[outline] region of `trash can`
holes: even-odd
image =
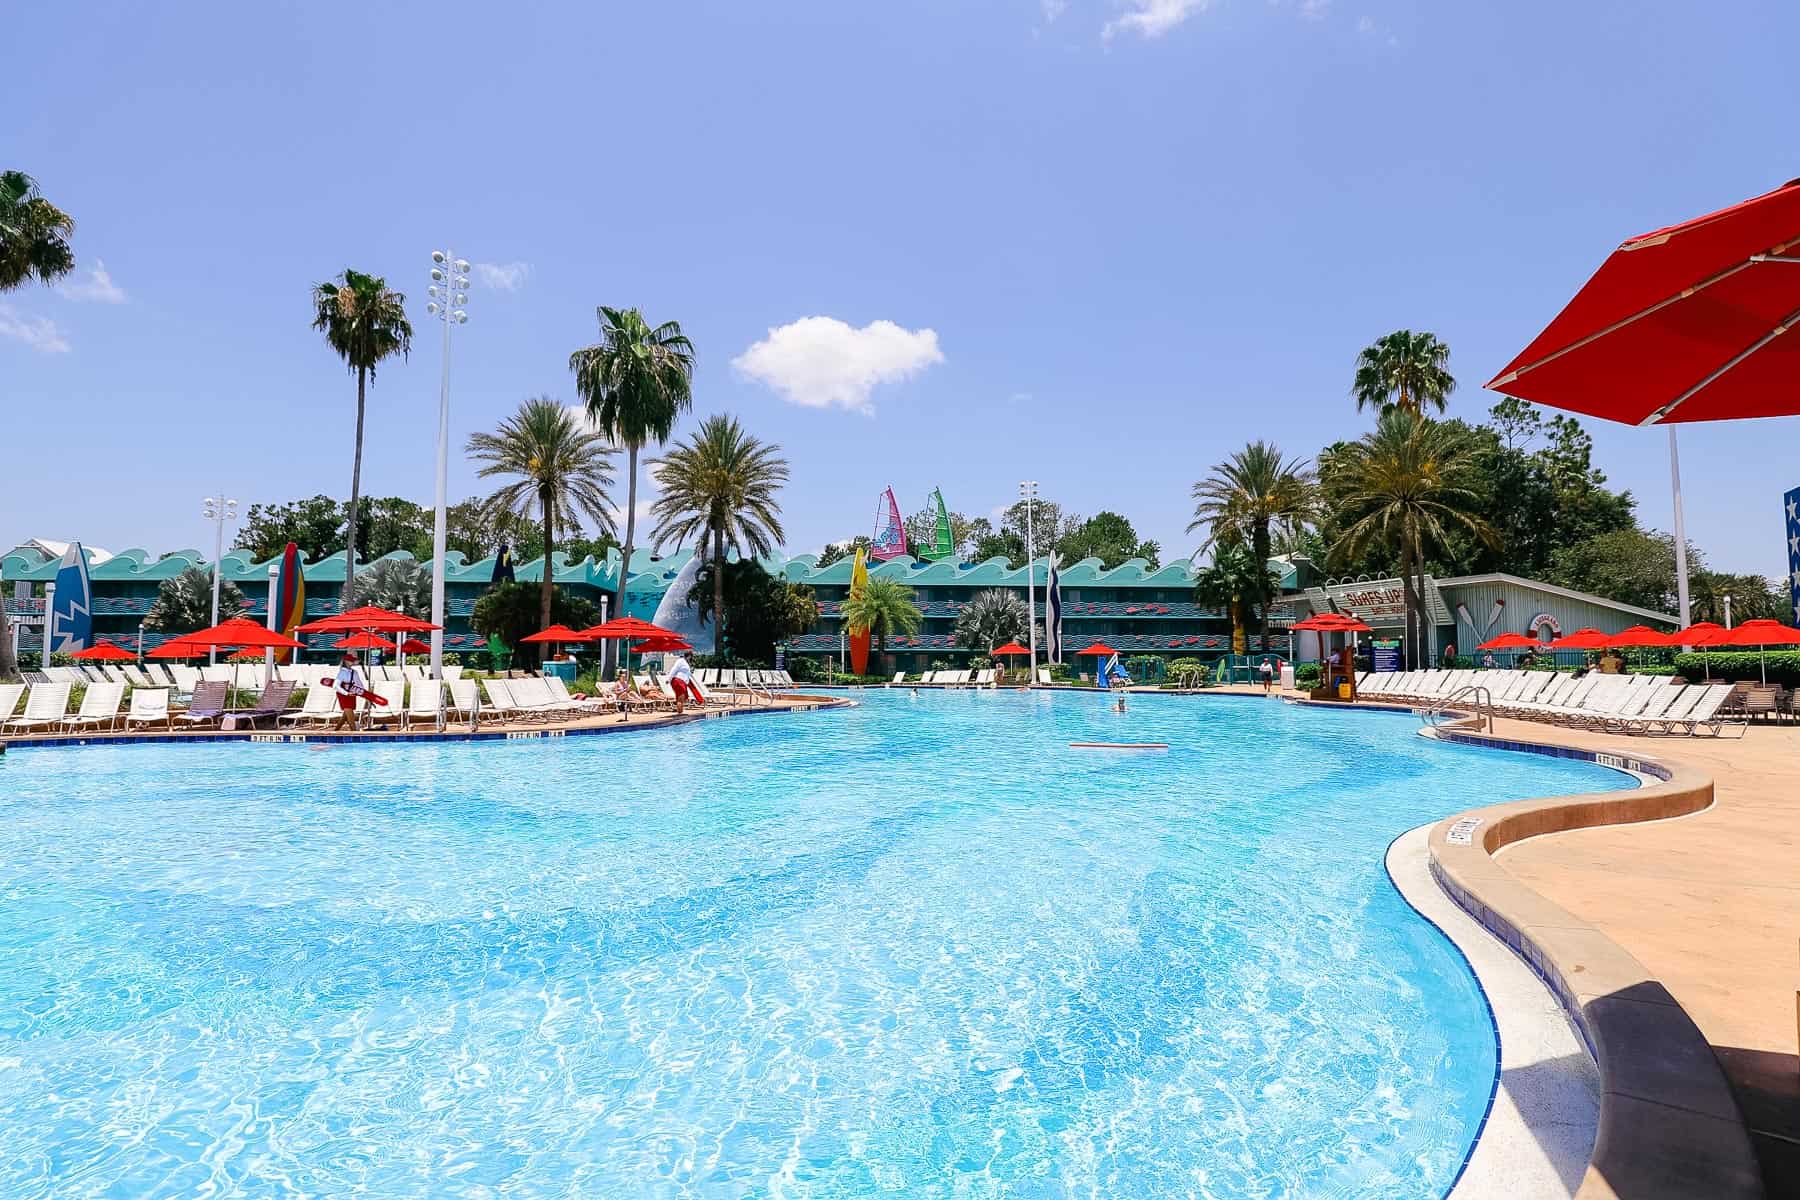
[[[576,680],[577,664],[574,659],[553,659],[544,663],[544,675],[552,675],[559,678],[567,684],[571,684]]]
[[[1295,668],[1291,662],[1285,662],[1280,666],[1279,685],[1284,690],[1294,690],[1296,686]]]

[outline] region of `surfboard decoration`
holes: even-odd
[[[866,673],[871,636],[869,629],[852,629],[847,629],[851,672],[859,676]],[[868,574],[863,549],[858,547],[852,567],[849,597],[854,598],[862,596],[868,582]]]
[[[47,614],[46,636],[52,653],[70,653],[88,648],[93,638],[92,593],[84,552],[77,541],[69,545],[62,559],[54,581],[55,589],[51,609]]]
[[[951,557],[954,552],[953,530],[945,502],[940,488],[934,488],[931,494],[936,508],[933,540],[931,544],[917,548],[916,557],[929,561],[938,561]]]
[[[1048,561],[1048,578],[1045,595],[1046,619],[1045,627],[1047,660],[1051,663],[1060,663],[1062,659],[1062,624],[1063,606],[1057,562],[1057,556],[1053,552]]]
[[[905,537],[896,498],[890,485],[879,497],[869,555],[875,561],[886,561],[904,554],[906,550]]]
[[[296,543],[288,542],[283,552],[271,601],[272,610],[276,615],[276,630],[289,637],[298,637],[294,629],[305,621],[305,587],[302,560]],[[286,664],[293,661],[294,649],[285,647],[274,650],[275,662]]]

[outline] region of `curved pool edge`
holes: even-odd
[[[1704,1196],[1712,1200],[1757,1200],[1766,1193],[1741,1112],[1709,1044],[1682,1006],[1642,963],[1599,930],[1521,882],[1494,857],[1507,846],[1543,834],[1682,817],[1704,811],[1714,803],[1712,776],[1686,765],[1647,756],[1613,755],[1549,741],[1523,740],[1476,732],[1468,719],[1428,733],[1449,743],[1583,759],[1650,778],[1635,790],[1530,799],[1469,809],[1437,821],[1427,837],[1431,874],[1454,903],[1531,967],[1555,995],[1600,1073],[1600,1109],[1594,1149],[1575,1195],[1578,1200],[1636,1200]]]
[[[1484,1112],[1445,1195],[1447,1200],[1511,1200],[1515,1197],[1570,1198],[1589,1160],[1598,1126],[1599,1072],[1558,1000],[1537,972],[1484,929],[1442,889],[1432,875],[1428,843],[1430,822],[1397,835],[1389,844],[1382,863],[1391,885],[1413,912],[1448,942],[1474,979],[1495,1038],[1494,1075]]]

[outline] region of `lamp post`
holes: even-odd
[[[1022,481],[1018,488],[1026,507],[1027,527],[1026,547],[1027,551],[1027,614],[1029,657],[1027,687],[1036,685],[1036,659],[1034,570],[1034,535],[1033,512],[1038,486],[1037,481]]]
[[[214,554],[211,605],[211,622],[215,627],[219,622],[224,524],[235,519],[238,501],[233,498],[225,498],[222,490],[217,497],[210,496],[203,499],[203,516],[215,524],[215,550]],[[209,649],[208,664],[216,663],[217,647]]]
[[[448,395],[452,327],[467,323],[466,311],[469,263],[445,250],[433,250],[427,313],[442,324],[442,363],[438,423],[431,610],[430,676],[438,685],[436,727],[441,733],[445,725],[443,677],[443,648],[446,611],[445,588],[445,563],[447,528],[447,505]]]

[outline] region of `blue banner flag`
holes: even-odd
[[[1800,624],[1800,488],[1795,488],[1784,495],[1784,510],[1788,555],[1788,584],[1793,621]]]

